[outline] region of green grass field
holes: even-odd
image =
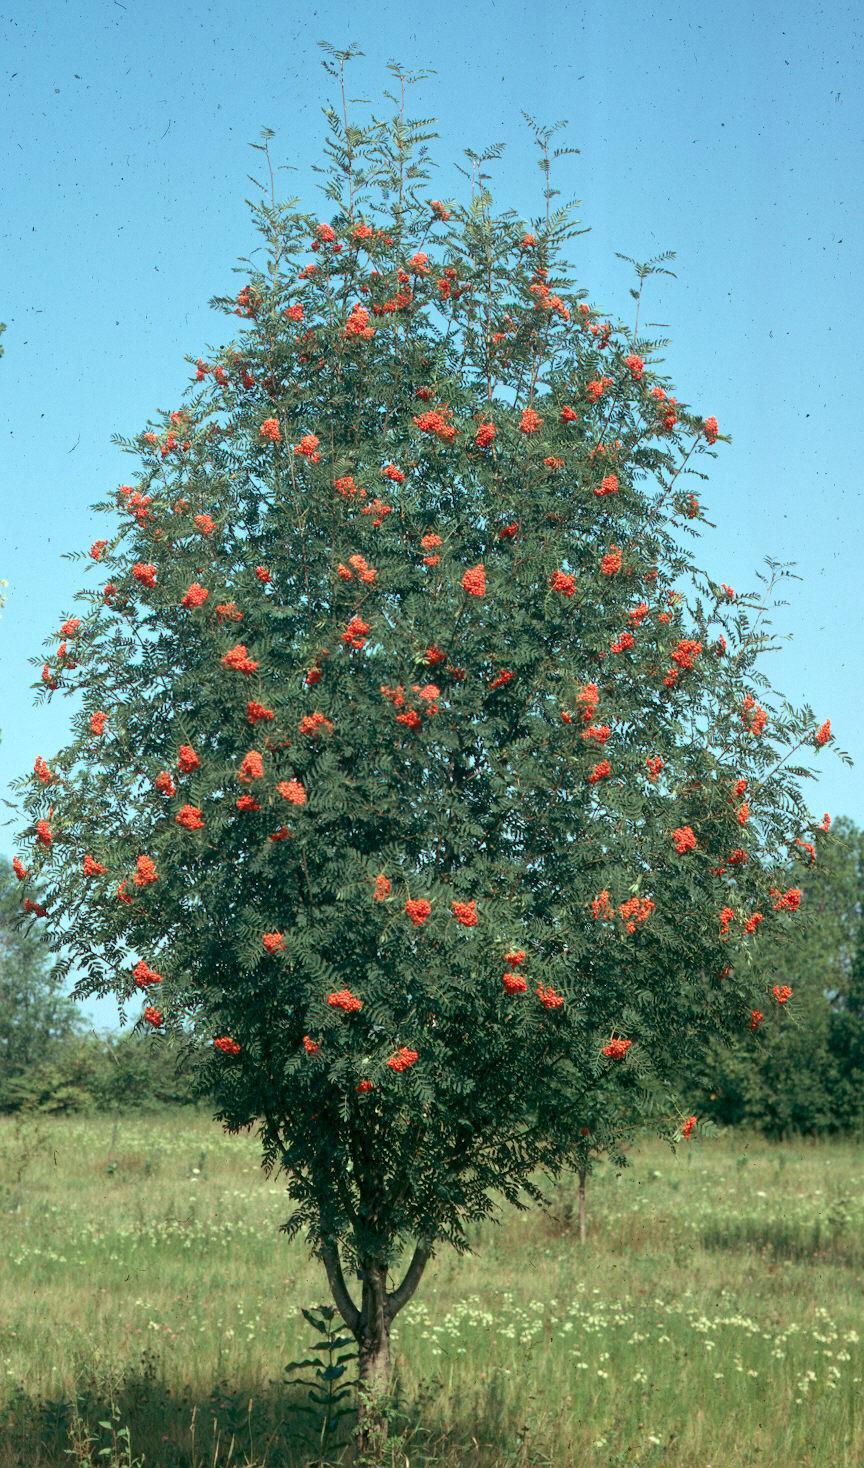
[[[396,1325],[398,1372],[395,1436],[386,1461],[394,1465],[666,1465],[858,1468],[864,1463],[864,1152],[851,1142],[771,1145],[738,1134],[671,1152],[656,1144],[641,1146],[622,1175],[605,1166],[589,1183],[589,1242],[581,1248],[572,1218],[575,1187],[560,1188],[547,1212],[507,1213],[501,1226],[478,1231],[474,1256],[442,1253]],[[135,1119],[73,1119],[0,1125],[0,1465],[145,1465],[149,1468],[259,1468],[320,1462],[318,1450],[302,1443],[299,1414],[288,1410],[283,1364],[303,1354],[313,1337],[299,1310],[326,1298],[322,1273],[277,1231],[287,1209],[281,1187],[260,1175],[255,1138],[229,1137],[206,1118],[182,1112]],[[329,1448],[326,1461],[350,1460]]]

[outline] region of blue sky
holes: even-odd
[[[668,326],[667,369],[684,398],[731,433],[703,497],[718,528],[706,535],[701,560],[719,578],[745,590],[766,555],[798,564],[780,626],[793,635],[769,671],[792,699],[808,699],[857,761],[853,771],[825,755],[811,808],[864,820],[864,728],[859,632],[864,505],[860,484],[859,293],[864,267],[860,202],[864,123],[861,11],[850,5],[634,4],[618,0],[589,5],[440,0],[429,8],[360,0],[354,6],[190,0],[179,10],[163,1],[80,0],[38,8],[15,1],[0,20],[5,92],[0,318],[8,323],[0,372],[0,574],[10,582],[0,632],[0,787],[64,741],[66,704],[33,708],[27,657],[71,610],[77,570],[61,556],[101,533],[89,505],[128,477],[133,463],[110,443],[112,433],[137,433],[151,411],[177,406],[189,375],[182,357],[223,341],[227,324],[206,306],[211,295],[238,288],[233,266],[255,243],[245,203],[259,129],[272,127],[285,190],[315,208],[323,105],[334,97],[315,42],[359,43],[366,56],[352,63],[350,93],[383,109],[387,59],[435,72],[414,89],[414,112],[439,119],[433,195],[457,196],[463,148],[507,144],[492,180],[499,205],[539,213],[540,180],[522,110],[547,123],[568,119],[565,140],[581,154],[562,161],[558,187],[580,199],[589,233],[573,244],[577,275],[599,308],[629,317],[629,273],[615,251],[642,259],[672,248],[676,278],[654,281],[643,319]],[[105,1002],[88,1010],[99,1023],[111,1023],[114,1009]],[[0,852],[14,851],[12,828],[0,823]]]

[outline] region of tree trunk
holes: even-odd
[[[389,1393],[391,1367],[389,1329],[385,1322],[379,1334],[367,1333],[358,1343],[358,1449],[364,1460],[377,1463],[383,1453],[388,1433],[387,1405]]]
[[[578,1220],[580,1244],[584,1245],[586,1240],[586,1190],[587,1168],[581,1166],[578,1173],[579,1182],[578,1187]]]
[[[356,1335],[358,1346],[358,1448],[362,1455],[374,1462],[384,1450],[388,1426],[386,1411],[390,1379],[390,1349],[389,1334],[390,1322],[387,1309],[386,1268],[376,1261],[364,1262],[360,1319]]]
[[[431,1245],[419,1241],[400,1285],[388,1294],[386,1266],[375,1260],[363,1260],[361,1305],[359,1309],[352,1299],[344,1278],[337,1243],[333,1239],[321,1241],[321,1253],[336,1306],[358,1345],[358,1449],[364,1462],[371,1464],[381,1461],[387,1437],[387,1402],[390,1384],[390,1327],[395,1316],[413,1296],[431,1255]]]

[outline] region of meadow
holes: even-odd
[[[589,1181],[587,1243],[579,1246],[573,1181],[554,1189],[546,1210],[507,1211],[500,1225],[478,1228],[468,1257],[443,1250],[395,1327],[398,1378],[389,1464],[401,1468],[509,1465],[670,1465],[704,1468],[810,1465],[857,1468],[864,1462],[864,1152],[852,1141],[772,1144],[736,1132],[671,1151],[655,1142],[640,1144],[621,1173],[606,1164]],[[284,1189],[261,1174],[255,1137],[226,1135],[207,1117],[186,1110],[146,1116],[0,1121],[0,1468],[65,1464],[75,1468],[258,1468],[351,1460],[338,1445],[315,1447],[316,1419],[291,1409],[306,1398],[286,1381],[284,1364],[304,1355],[315,1337],[299,1311],[327,1298],[321,1271],[278,1230],[286,1215]]]

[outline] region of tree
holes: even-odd
[[[22,785],[34,876],[48,884],[51,938],[82,971],[76,992],[146,1001],[141,1023],[186,1034],[226,1127],[258,1126],[266,1168],[283,1170],[298,1229],[323,1261],[336,1305],[358,1342],[365,1422],[388,1377],[390,1323],[413,1293],[436,1246],[466,1247],[467,1223],[540,1196],[536,1178],[576,1162],[587,1116],[595,1146],[615,1148],[621,1106],[598,1115],[594,1097],[610,1084],[673,1135],[681,1117],[672,1089],[681,1058],[715,1033],[738,1032],[765,993],[762,934],[792,923],[799,896],[773,879],[808,820],[791,754],[830,740],[830,729],[773,694],[761,668],[776,568],[760,592],[740,597],[696,568],[687,548],[705,514],[691,488],[720,428],[676,399],[659,366],[663,344],[604,318],[574,284],[564,254],[580,229],[552,186],[552,129],[534,129],[545,183],[542,215],[527,228],[512,211],[495,214],[486,167],[498,150],[468,154],[470,195],[464,204],[427,198],[429,125],[406,116],[407,75],[397,68],[396,116],[359,125],[328,109],[326,220],[278,200],[267,132],[259,148],[271,185],[252,210],[264,244],[262,263],[243,262],[243,288],[214,302],[241,323],[242,339],[197,361],[186,403],[121,443],[136,459],[135,479],[99,508],[120,517],[88,553],[97,584],[49,642],[39,695],[74,694],[73,741]],[[344,82],[345,51],[327,62]],[[637,301],[656,262],[640,268]],[[747,830],[748,862],[733,857]]]
[[[31,1068],[46,1060],[61,1042],[75,1033],[80,1026],[76,1004],[63,993],[51,960],[50,949],[41,934],[22,930],[19,921],[21,902],[19,887],[8,861],[0,858],[0,1107],[4,1104],[8,1090]]]
[[[857,926],[845,985],[833,993],[829,1026],[829,1043],[836,1070],[835,1112],[839,1127],[860,1133],[864,1127],[864,914],[864,840],[859,830],[857,837],[858,879]]]
[[[861,1059],[856,1060],[854,1036],[860,1008],[855,960],[862,943],[861,902],[864,885],[864,834],[847,818],[834,822],[832,841],[823,846],[818,859],[813,843],[796,847],[787,880],[800,886],[810,921],[774,935],[766,942],[764,957],[776,983],[792,989],[795,997],[794,1014],[776,1006],[730,1047],[714,1042],[692,1079],[703,1113],[725,1124],[748,1124],[771,1136],[851,1130],[860,1127],[864,1112],[860,1082]]]

